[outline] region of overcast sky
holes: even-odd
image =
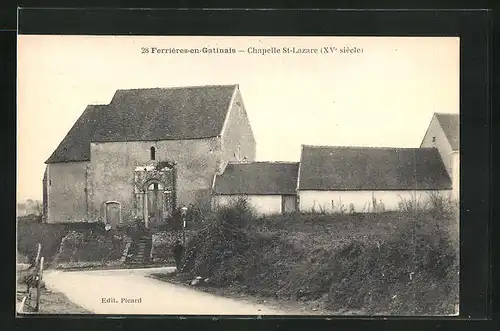
[[[295,37],[291,38],[231,37],[130,37],[90,36],[18,36],[18,199],[41,199],[44,163],[83,111],[88,104],[108,104],[116,89],[225,84],[239,84],[242,95],[257,142],[257,160],[298,161],[301,144],[405,147],[418,147],[434,112],[459,113],[459,38],[385,38]],[[363,48],[363,53],[341,54],[248,54],[248,47],[265,48],[272,47],[321,48],[332,46],[339,50],[345,46]],[[142,54],[141,47],[172,48],[230,47],[244,51],[233,54]]]

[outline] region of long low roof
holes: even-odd
[[[241,194],[252,195],[282,195],[295,194],[296,190],[298,170],[298,163],[276,162],[252,162],[250,163],[231,163],[227,165],[222,175],[218,175],[215,179],[213,193],[220,195],[237,195]]]
[[[309,146],[302,146],[299,180],[298,186],[299,190],[436,190],[451,189],[452,183],[437,149],[433,148],[389,148],[355,147]]]

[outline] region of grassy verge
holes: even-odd
[[[37,313],[31,311],[34,311],[35,300],[34,293],[32,294],[33,298],[25,307],[25,314],[91,314],[91,312],[79,306],[72,302],[62,293],[52,291],[42,286],[40,304],[40,311]],[[25,295],[26,285],[20,282],[21,276],[21,272],[17,271],[17,277],[18,281],[17,286],[16,301],[16,305],[20,304]],[[23,316],[21,312],[20,316]]]
[[[77,305],[72,302],[63,294],[56,292],[51,291],[47,289],[43,289],[41,299],[40,306],[40,310],[37,314],[91,314],[93,313]],[[17,303],[21,302],[23,295],[18,294]],[[26,314],[34,314],[29,312]],[[19,315],[23,316],[23,312]]]
[[[279,215],[262,218],[257,217],[244,201],[218,211],[207,228],[199,232],[188,244],[184,275],[173,276],[179,281],[200,276],[209,280],[209,287],[220,292],[230,288],[235,294],[240,293],[257,297],[283,301],[292,300],[306,304],[317,304],[319,308],[334,312],[347,313],[353,312],[372,315],[449,315],[455,313],[455,306],[458,300],[458,220],[445,213],[436,213],[432,210],[420,210],[363,214],[309,214]]]

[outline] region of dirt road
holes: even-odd
[[[97,314],[136,314],[189,315],[278,315],[301,314],[297,311],[283,310],[256,304],[248,301],[220,297],[185,287],[167,283],[147,277],[149,273],[172,272],[174,268],[151,268],[147,269],[134,269],[94,271],[76,271],[68,272],[48,270],[44,277],[47,288],[64,293],[71,301]]]

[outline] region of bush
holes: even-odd
[[[152,259],[158,261],[164,261],[172,263],[174,262],[173,257],[173,252],[172,250],[176,240],[182,240],[183,234],[181,230],[177,231],[165,231],[154,233],[152,236],[152,252],[151,250]],[[184,234],[186,237],[186,241],[191,240],[196,234],[196,230],[186,230]]]
[[[408,200],[400,197],[399,210],[404,213],[413,215],[417,217],[422,214],[431,216],[436,219],[446,220],[447,219],[454,219],[458,218],[459,212],[459,203],[453,199],[452,196],[439,192],[431,192],[425,198],[415,192]]]
[[[429,195],[429,212],[434,218],[444,220],[449,220],[458,219],[459,215],[459,203],[452,198],[451,195],[446,195],[436,192],[434,192]]]
[[[249,249],[251,241],[245,229],[256,220],[255,213],[250,207],[246,200],[241,198],[234,201],[227,206],[222,206],[215,212],[207,222],[206,227],[198,232],[187,244],[187,253],[185,259],[185,270],[194,274],[211,275],[215,283],[222,283],[240,279],[242,275],[235,269],[227,266],[225,263],[234,257],[235,261],[238,261],[239,255]]]
[[[133,239],[133,240],[137,240],[148,233],[148,229],[146,228],[143,220],[141,219],[135,219],[134,222],[129,222],[118,225],[116,229],[116,233],[121,233]]]
[[[256,211],[254,210],[245,197],[238,197],[230,202],[228,205],[218,207],[216,212],[215,217],[218,223],[222,226],[229,226],[237,228],[246,228],[254,223],[258,219]]]

